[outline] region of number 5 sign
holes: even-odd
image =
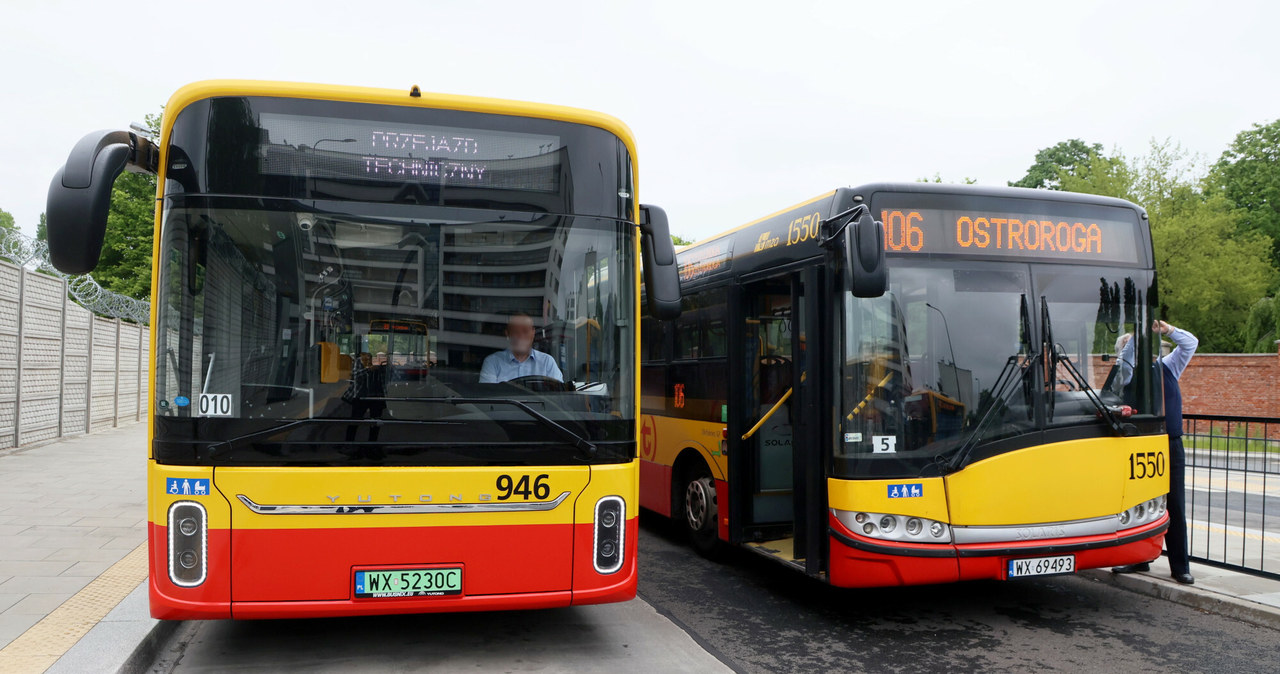
[[[873,453],[896,453],[896,436],[888,435],[874,435],[872,438]]]

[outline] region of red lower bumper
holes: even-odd
[[[1168,520],[1166,516],[1151,524],[1118,534],[989,544],[953,545],[904,544],[874,539],[852,532],[833,516],[829,516],[830,538],[829,578],[832,585],[843,587],[873,587],[944,583],[962,580],[1007,579],[1008,561],[1012,559],[1065,554],[1074,554],[1076,571],[1154,560],[1160,555]]]
[[[594,524],[550,525],[562,531],[546,531],[544,526],[498,526],[410,529],[209,530],[208,577],[199,587],[185,588],[171,584],[167,573],[167,528],[152,523],[150,534],[150,596],[152,617],[167,619],[284,618],[548,608],[629,600],[636,595],[638,521],[634,516],[626,521],[625,561],[621,570],[605,576],[594,571]],[[464,594],[459,596],[356,599],[351,595],[355,568],[443,563],[460,564],[464,569]]]

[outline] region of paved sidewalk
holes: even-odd
[[[1207,611],[1224,615],[1255,624],[1280,630],[1280,582],[1260,577],[1196,563],[1191,563],[1191,572],[1195,579],[1194,585],[1181,585],[1171,578],[1167,557],[1163,556],[1151,563],[1151,571],[1131,574],[1114,574],[1107,570],[1096,570],[1085,572],[1095,578],[1123,588]]]
[[[146,423],[136,423],[121,428],[0,452],[0,651],[51,614],[144,544],[146,539]],[[87,597],[59,615],[75,619],[99,610],[97,606],[114,595],[97,584],[92,595],[96,602]],[[117,582],[133,577],[127,571],[138,566],[135,558],[109,577]],[[14,654],[11,650],[0,655],[0,663]],[[145,578],[145,553],[141,568]],[[124,590],[126,595],[137,583]]]

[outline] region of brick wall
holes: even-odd
[[[1280,417],[1280,351],[1276,354],[1212,354],[1196,353],[1180,380],[1185,413],[1253,417]],[[1096,387],[1102,385],[1114,361],[1104,361],[1095,354],[1091,359],[1090,382]]]
[[[1196,354],[1180,380],[1184,404],[1184,413],[1258,417],[1280,417],[1280,354]]]

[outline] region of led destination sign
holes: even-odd
[[[552,192],[559,190],[561,142],[557,136],[410,124],[373,122],[368,120],[328,118],[262,112],[259,121],[266,138],[260,148],[260,171],[265,174],[341,178]]]
[[[1141,261],[1136,216],[1130,211],[1113,207],[1092,207],[1078,211],[1030,213],[1000,208],[932,208],[907,205],[889,207],[877,203],[879,217],[885,227],[885,248],[888,253],[925,253],[1046,259],[1077,262],[1086,261],[1136,263]],[[1048,204],[1037,204],[1039,211]]]

